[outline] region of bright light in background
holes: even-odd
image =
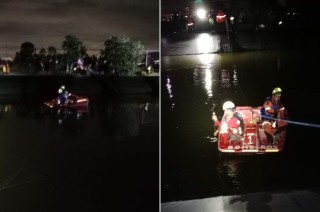
[[[233,24],[234,24],[234,17],[232,15],[230,18],[230,23]]]
[[[210,53],[208,52],[212,51],[213,47],[213,39],[209,34],[205,33],[202,34],[201,33],[197,39],[197,46],[200,54],[201,53]]]
[[[206,17],[206,11],[203,9],[198,9],[196,15],[197,13],[198,18],[201,19],[205,19]]]

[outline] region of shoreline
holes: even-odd
[[[56,95],[57,90],[63,83],[71,93],[78,93],[82,95],[109,96],[138,95],[148,95],[159,96],[159,76],[151,76],[145,77],[141,76],[137,77],[112,77],[108,76],[88,77],[76,77],[67,75],[57,76],[13,75],[4,75],[0,77],[0,97],[19,96],[50,95]]]

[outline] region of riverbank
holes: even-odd
[[[56,95],[58,89],[63,83],[70,92],[83,95],[98,96],[102,96],[106,95],[110,96],[133,95],[149,95],[158,96],[159,92],[159,76],[137,77],[106,77],[102,76],[92,77],[76,77],[67,75],[63,76],[16,76],[4,75],[0,77],[0,97],[16,96],[51,95]]]

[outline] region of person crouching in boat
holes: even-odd
[[[270,143],[276,143],[276,140],[280,138],[279,137],[281,132],[277,130],[274,136],[272,128],[277,128],[279,127],[277,121],[278,118],[283,119],[285,119],[287,113],[284,106],[281,101],[282,90],[280,87],[276,87],[272,92],[272,96],[267,97],[263,104],[263,106],[260,111],[261,116],[262,120],[262,125],[265,133]],[[280,122],[285,125],[287,124],[282,122]]]
[[[60,105],[64,105],[68,104],[68,99],[69,95],[70,95],[68,91],[66,90],[64,85],[62,85],[58,90],[58,101],[59,99],[58,104]]]
[[[235,111],[235,105],[232,101],[228,101],[223,104],[224,115],[223,118],[220,123],[215,113],[212,114],[212,119],[214,122],[214,126],[218,128],[218,129],[219,130],[215,131],[214,136],[215,136],[219,133],[223,138],[224,141],[228,141],[230,145],[230,142],[235,141],[237,142],[237,144],[242,141],[243,135],[243,122],[240,114],[236,112]]]

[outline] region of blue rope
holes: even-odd
[[[320,128],[320,125],[316,124],[302,122],[294,121],[287,120],[283,119],[273,118],[266,116],[260,115],[262,118],[269,119],[277,121],[282,121],[292,124],[307,126],[312,127]]]

